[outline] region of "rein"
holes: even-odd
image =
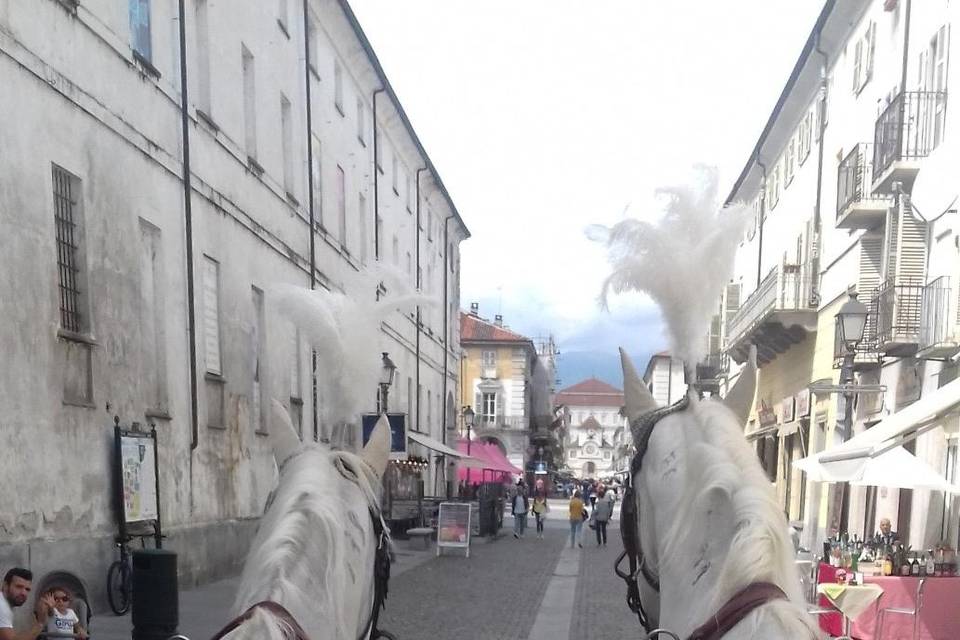
[[[656,423],[668,415],[685,410],[689,405],[689,397],[685,395],[681,400],[671,406],[658,409],[639,417],[633,425],[636,452],[632,459],[621,508],[621,532],[624,550],[618,557],[613,570],[627,585],[627,605],[637,616],[649,639],[665,635],[676,638],[675,634],[664,629],[654,629],[644,608],[640,596],[638,577],[642,576],[647,585],[656,592],[660,592],[659,575],[650,569],[643,553],[640,536],[640,514],[637,505],[633,479],[640,471]],[[756,608],[774,600],[788,599],[782,589],[775,584],[755,581],[733,596],[705,623],[695,629],[686,640],[719,640]],[[628,558],[629,572],[622,571],[619,565]]]

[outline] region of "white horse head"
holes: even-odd
[[[659,594],[641,578],[641,600],[655,626],[668,629],[682,638],[707,621],[740,590],[759,581],[780,586],[788,600],[774,600],[755,609],[724,637],[730,640],[782,638],[797,639],[819,637],[806,611],[785,522],[770,483],[741,432],[753,403],[756,375],[755,355],[725,402],[701,399],[691,392],[686,409],[668,413],[655,424],[639,472],[633,477],[639,526],[639,541],[648,567],[660,580]],[[626,410],[637,444],[642,417],[659,408],[622,349]]]
[[[239,617],[253,605],[268,600],[285,608],[312,640],[357,640],[365,631],[374,602],[374,563],[378,542],[372,518],[380,518],[380,480],[387,466],[390,447],[390,430],[386,419],[382,416],[360,455],[333,450],[320,443],[301,444],[284,407],[274,399],[272,409],[274,457],[280,470],[279,485],[271,496],[243,572],[233,613]],[[294,634],[287,621],[260,607],[247,620],[223,638],[227,639],[290,640]]]

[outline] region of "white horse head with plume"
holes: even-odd
[[[742,433],[753,402],[756,378],[755,352],[725,401],[702,399],[692,391],[675,407],[660,409],[628,358],[621,349],[626,409],[638,454],[631,469],[638,539],[644,566],[640,597],[653,625],[667,629],[686,639],[703,625],[718,624],[742,593],[775,593],[743,616],[723,620],[733,626],[705,637],[733,640],[817,637],[817,632],[805,610],[785,520],[770,484]],[[745,206],[719,207],[715,171],[701,168],[701,185],[659,190],[667,199],[666,214],[658,225],[629,219],[609,229],[594,227],[589,234],[607,245],[613,271],[604,284],[601,298],[605,304],[610,292],[638,291],[649,294],[661,307],[670,333],[673,354],[683,360],[689,372],[703,358],[706,334],[723,285],[729,282],[736,248],[749,213]]]
[[[237,616],[231,629],[221,637],[230,640],[292,640],[298,636],[297,624],[310,640],[355,640],[367,637],[374,605],[374,573],[378,547],[390,541],[378,534],[376,523],[380,521],[380,480],[388,464],[391,429],[383,416],[359,455],[331,449],[323,443],[300,443],[286,409],[274,399],[272,406],[274,456],[279,469],[279,484],[271,497],[245,565],[233,612]]]

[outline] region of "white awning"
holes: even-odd
[[[482,461],[454,449],[422,433],[411,431],[407,431],[408,439],[421,445],[438,453],[465,461],[471,461],[482,464]],[[481,468],[468,465],[461,466],[473,468]]]
[[[837,446],[794,462],[794,466],[808,473],[813,480],[828,482],[849,482],[862,485],[930,489],[960,493],[960,487],[947,482],[940,474],[925,462],[915,457],[900,446],[936,426],[944,417],[960,411],[960,378],[944,386],[899,412],[888,416],[866,431]]]
[[[960,493],[960,486],[950,483],[925,462],[917,458],[902,447],[897,446],[875,457],[867,455],[858,455],[856,450],[842,454],[820,454],[801,459],[792,464],[798,468],[806,472],[811,480],[823,482],[848,482],[854,485],[936,490],[951,493]],[[823,457],[817,461],[818,455]]]
[[[957,379],[929,394],[902,410],[886,417],[869,429],[857,435],[840,445],[829,450],[830,453],[870,448],[875,452],[898,445],[906,433],[911,431],[931,428],[944,417],[953,413],[960,412],[960,379]]]

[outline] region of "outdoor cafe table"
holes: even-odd
[[[924,586],[919,633],[919,640],[960,640],[960,577],[928,577]],[[877,585],[884,591],[878,602],[852,621],[851,636],[857,640],[874,640],[878,637],[875,629],[877,607],[914,608],[919,578],[894,576],[865,576],[864,583]],[[901,614],[887,614],[884,624],[883,640],[897,640],[912,638],[913,616]],[[834,636],[842,634],[842,618],[839,613],[819,616],[822,629]],[[836,567],[820,564],[819,579],[821,583],[835,582]],[[821,606],[831,606],[826,597],[821,596]]]
[[[844,636],[850,629],[849,622],[871,611],[875,613],[876,609],[872,605],[884,594],[881,587],[873,584],[853,585],[830,583],[820,583],[817,588],[817,592],[828,600],[831,606],[839,611],[843,616],[845,624],[843,626]]]

